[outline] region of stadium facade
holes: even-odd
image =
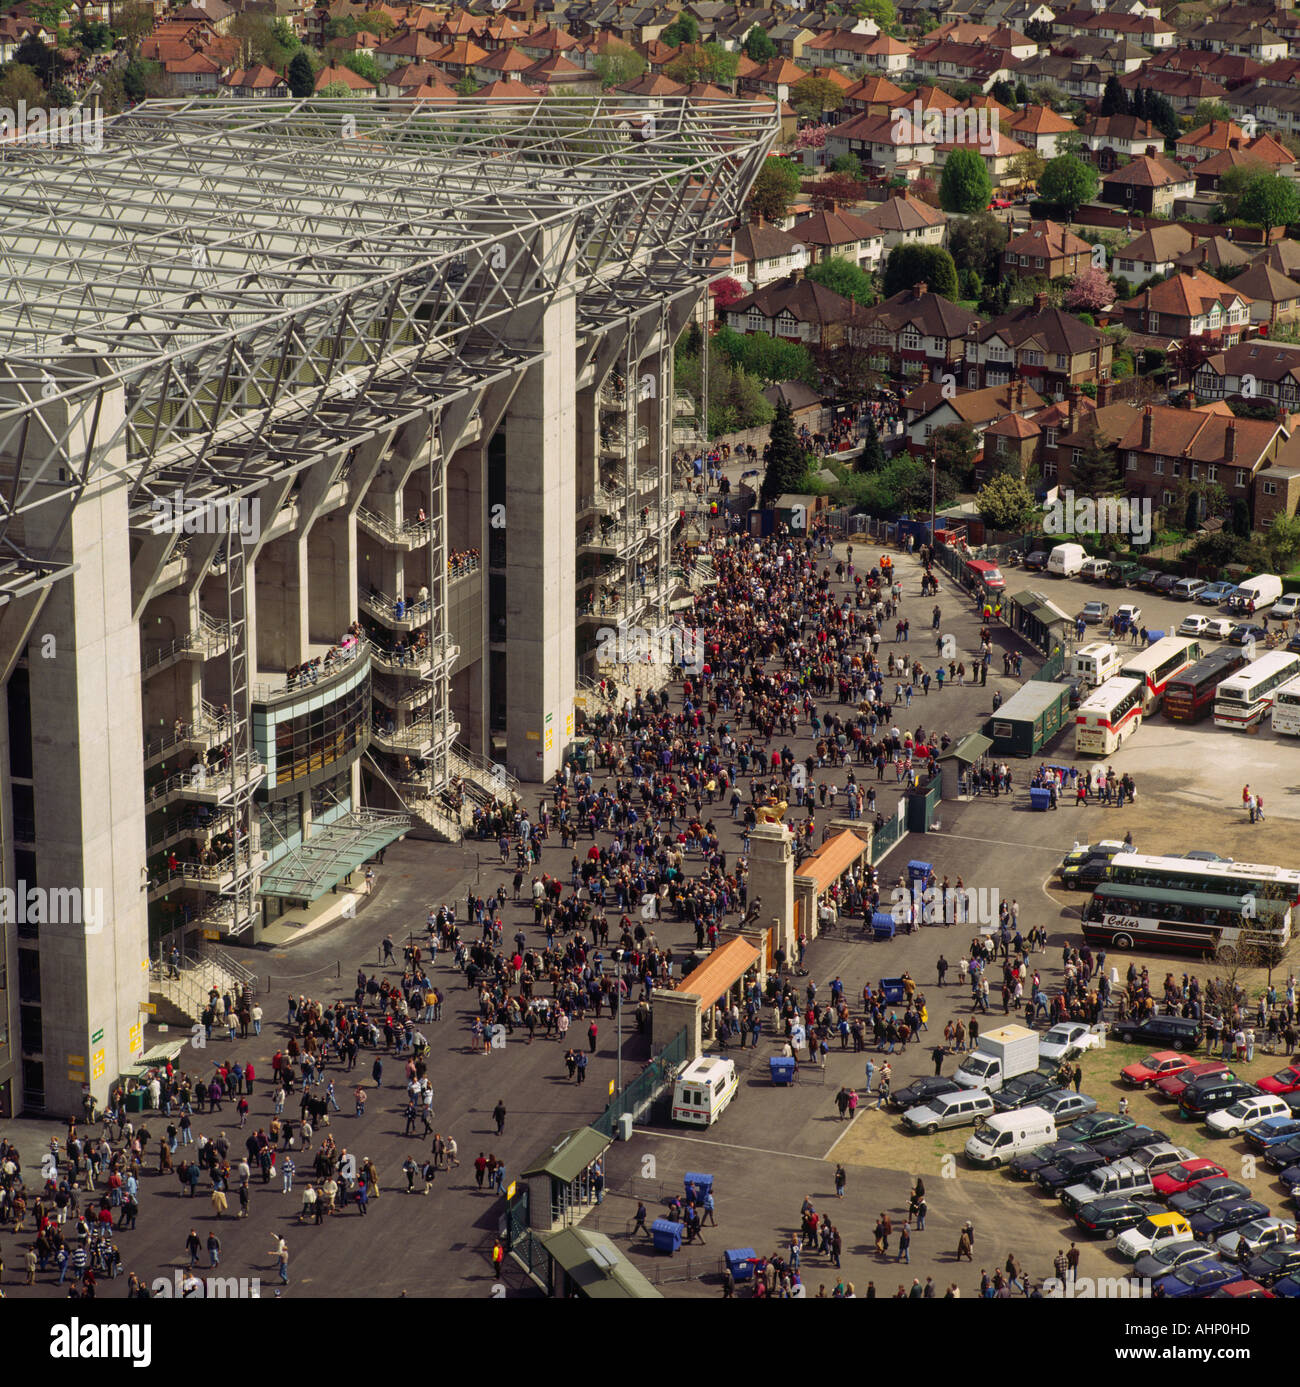
[[[174,945],[191,961],[207,940],[255,942],[285,904],[317,900],[380,847],[409,831],[455,838],[462,826],[442,793],[454,776],[482,796],[552,776],[563,760],[601,622],[662,623],[674,589],[670,542],[680,505],[671,460],[678,413],[671,353],[778,129],[774,107],[744,101],[703,104],[552,98],[538,104],[153,101],[106,123],[102,151],[14,142],[0,150],[0,650],[3,882],[0,898],[0,1110],[73,1113],[141,1060],[148,998]]]

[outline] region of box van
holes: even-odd
[[[672,1119],[677,1122],[706,1126],[717,1120],[738,1092],[738,1079],[734,1061],[717,1057],[701,1057],[692,1062],[677,1078],[673,1096]]]
[[[1056,1121],[1043,1107],[1031,1106],[1017,1111],[1000,1113],[981,1123],[965,1145],[966,1156],[976,1165],[998,1167],[1008,1162],[1012,1157],[1036,1146],[1056,1140]]]
[[[1073,577],[1081,573],[1086,557],[1083,547],[1076,543],[1066,543],[1055,546],[1049,554],[1047,568],[1048,572],[1065,577]]]
[[[1091,642],[1076,649],[1072,658],[1070,674],[1083,680],[1088,687],[1096,688],[1118,673],[1125,659],[1116,645],[1105,642]]]
[[[1110,561],[1099,558],[1089,558],[1084,561],[1080,574],[1081,578],[1085,581],[1095,582],[1104,580],[1108,575],[1110,567]]]
[[[1282,595],[1282,582],[1280,576],[1264,574],[1247,580],[1239,585],[1229,598],[1228,605],[1230,610],[1252,614],[1272,606]]]
[[[1185,578],[1178,581],[1172,589],[1171,596],[1179,600],[1192,601],[1209,585],[1206,581],[1198,578]]]
[[[904,1121],[913,1129],[932,1134],[943,1128],[974,1124],[985,1118],[994,1117],[996,1110],[991,1095],[982,1090],[967,1090],[960,1093],[944,1094],[933,1098],[926,1104],[904,1113]]]
[[[1005,580],[996,564],[987,560],[971,560],[966,563],[966,571],[976,589],[981,586],[990,592],[1000,592],[1006,588]]]

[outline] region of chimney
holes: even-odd
[[[1242,147],[1240,137],[1233,136],[1229,138],[1228,145],[1229,149],[1234,150],[1238,150]]]
[[[1142,447],[1144,451],[1149,451],[1152,443],[1153,423],[1153,414],[1151,405],[1146,405],[1143,410],[1142,429]]]
[[[1098,384],[1097,403],[1098,407],[1105,407],[1110,404],[1112,395],[1112,382],[1108,381],[1104,381]]]
[[[1011,412],[1018,412],[1023,406],[1023,380],[1017,377],[1009,383],[1008,401]]]
[[[1156,149],[1154,145],[1147,145],[1144,150],[1144,156],[1154,158],[1156,154]]]
[[[925,295],[928,291],[928,284],[925,280],[913,284],[913,297],[918,299]]]
[[[1203,266],[1208,263],[1209,250],[1208,245],[1203,243],[1200,248],[1200,262]]]
[[[1225,433],[1224,457],[1226,462],[1231,463],[1236,462],[1237,448],[1237,431],[1234,423],[1228,423]]]
[[[836,199],[829,199],[824,202],[824,210],[827,215],[832,215],[837,213],[838,209],[838,203]]]
[[[1048,293],[1041,291],[1034,294],[1033,303],[1034,311],[1045,311],[1048,305]]]

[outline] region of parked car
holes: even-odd
[[[1285,648],[1294,653],[1300,653],[1300,630],[1297,630],[1288,640]]]
[[[1297,1244],[1292,1221],[1272,1216],[1265,1216],[1233,1229],[1216,1240],[1217,1254],[1225,1260],[1243,1263],[1271,1247]]]
[[[1048,554],[1046,550],[1036,549],[1026,554],[1023,564],[1024,569],[1028,571],[1040,571],[1046,568]]]
[[[1243,1097],[1226,1107],[1209,1112],[1206,1121],[1208,1127],[1215,1135],[1225,1135],[1232,1138],[1250,1130],[1267,1119],[1273,1117],[1288,1118],[1289,1112],[1284,1099],[1275,1095],[1260,1094],[1256,1089],[1252,1095]]]
[[[1136,629],[1141,626],[1142,612],[1141,607],[1134,604],[1123,604],[1117,610],[1115,614],[1117,622],[1121,629]]]
[[[1186,1055],[1172,1051],[1157,1051],[1122,1069],[1120,1075],[1122,1082],[1131,1087],[1151,1089],[1160,1078],[1188,1069],[1190,1063]]]
[[[1234,859],[1206,850],[1192,850],[1182,854],[1185,859],[1208,862],[1218,862],[1232,864]]]
[[[1215,1255],[1205,1244],[1194,1241],[1175,1241],[1166,1242],[1138,1258],[1132,1270],[1132,1277],[1154,1281],[1189,1263],[1208,1260]]]
[[[1134,1262],[1142,1256],[1159,1248],[1173,1244],[1192,1244],[1194,1240],[1190,1224],[1186,1217],[1174,1211],[1165,1211],[1153,1215],[1124,1233],[1116,1241],[1116,1252]]]
[[[1201,1181],[1217,1176],[1227,1177],[1227,1171],[1222,1165],[1208,1158],[1195,1157],[1163,1171],[1153,1179],[1155,1193],[1163,1198],[1169,1198],[1190,1188]]]
[[[1273,605],[1268,615],[1270,620],[1288,621],[1300,615],[1300,593],[1288,593],[1277,599]]]
[[[1149,1196],[1152,1192],[1151,1177],[1138,1162],[1127,1160],[1118,1160],[1098,1167],[1091,1171],[1080,1181],[1056,1192],[1069,1213],[1075,1213],[1086,1204],[1115,1195],[1135,1197]]]
[[[1052,1091],[1039,1099],[1039,1104],[1057,1121],[1058,1129],[1081,1115],[1095,1111],[1098,1106],[1097,1100],[1088,1095],[1068,1089],[1060,1088]]]
[[[1022,1153],[1014,1157],[1007,1167],[1013,1178],[1024,1180],[1033,1179],[1041,1169],[1052,1165],[1066,1154],[1087,1152],[1091,1149],[1076,1141],[1058,1141],[1046,1143],[1026,1153]]]
[[[1086,624],[1098,624],[1108,617],[1110,610],[1109,603],[1102,601],[1087,601],[1080,612],[1080,616]]]
[[[1099,1036],[1086,1024],[1079,1022],[1065,1022],[1054,1026],[1043,1035],[1039,1044],[1039,1054],[1042,1059],[1059,1063],[1074,1059],[1084,1051],[1099,1045]]]
[[[1197,1081],[1186,1088],[1179,1101],[1180,1114],[1186,1119],[1194,1120],[1230,1107],[1242,1099],[1257,1096],[1259,1091],[1253,1085],[1241,1080],[1220,1076]]]
[[[1161,1143],[1169,1143],[1168,1134],[1155,1130],[1143,1125],[1137,1125],[1098,1141],[1088,1143],[1109,1160],[1115,1160],[1136,1149]]]
[[[1066,685],[1069,689],[1068,706],[1070,710],[1077,709],[1085,694],[1086,688],[1085,681],[1078,676],[1060,676],[1056,682]]]
[[[1268,1206],[1255,1199],[1234,1197],[1211,1204],[1188,1215],[1194,1233],[1199,1240],[1212,1241],[1220,1238],[1223,1234],[1252,1222],[1269,1216]]]
[[[1200,1045],[1202,1038],[1201,1023],[1194,1018],[1152,1016],[1140,1021],[1134,1018],[1112,1024],[1111,1033],[1115,1038],[1125,1043],[1138,1043],[1151,1042],[1163,1048],[1168,1048],[1178,1051],[1194,1050]]]
[[[1222,1286],[1211,1294],[1209,1298],[1238,1300],[1243,1299],[1276,1298],[1272,1291],[1249,1279],[1245,1279]]]
[[[1221,582],[1211,582],[1197,594],[1195,601],[1199,604],[1209,606],[1217,606],[1224,602],[1235,589],[1235,584]]]
[[[1054,1194],[1080,1182],[1092,1171],[1107,1164],[1106,1159],[1094,1150],[1088,1149],[1082,1152],[1068,1152],[1060,1157],[1055,1162],[1040,1169],[1034,1176],[1035,1182],[1041,1190]]]
[[[1121,853],[1133,850],[1125,842],[1113,840],[1102,840],[1095,844],[1071,851],[1063,859],[1060,871],[1062,885],[1067,889],[1077,889],[1090,888],[1104,877],[1113,858]]]
[[[1074,1214],[1075,1221],[1081,1229],[1112,1239],[1143,1222],[1147,1218],[1162,1211],[1158,1205],[1132,1197],[1118,1195],[1096,1200],[1082,1206]]]
[[[1293,1063],[1274,1074],[1257,1081],[1257,1086],[1262,1092],[1281,1095],[1300,1090],[1300,1063]]]
[[[1158,579],[1165,576],[1159,570],[1146,569],[1132,585],[1143,590],[1151,590]]]
[[[1133,1118],[1103,1111],[1094,1111],[1075,1120],[1057,1134],[1061,1140],[1078,1141],[1090,1146],[1094,1143],[1107,1138],[1137,1125]]]
[[[1242,622],[1233,626],[1228,638],[1229,643],[1245,646],[1251,640],[1260,645],[1266,641],[1268,633],[1266,627],[1251,622]]]
[[[1271,1289],[1276,1298],[1300,1298],[1300,1273],[1292,1272],[1272,1284]]]
[[[1235,623],[1228,619],[1215,617],[1209,619],[1204,634],[1207,638],[1225,642],[1230,636]]]
[[[1189,1215],[1217,1202],[1231,1198],[1250,1198],[1250,1189],[1240,1182],[1224,1175],[1209,1177],[1193,1184],[1186,1190],[1171,1197],[1168,1201],[1169,1207]]]
[[[1293,1166],[1300,1166],[1300,1138],[1292,1138],[1284,1142],[1269,1147],[1264,1154],[1264,1162],[1271,1170],[1282,1172]]]
[[[1112,562],[1109,569],[1106,580],[1111,586],[1124,587],[1134,585],[1144,571],[1141,565],[1132,562],[1126,563]]]
[[[1137,1162],[1144,1167],[1153,1178],[1167,1170],[1175,1167],[1193,1156],[1193,1152],[1188,1148],[1175,1145],[1171,1142],[1149,1142],[1131,1147],[1125,1157]]]
[[[1208,585],[1205,580],[1194,578],[1183,578],[1174,584],[1171,595],[1177,599],[1189,601],[1194,600],[1201,591]]]
[[[1246,1132],[1246,1144],[1254,1149],[1263,1151],[1275,1146],[1288,1143],[1300,1137],[1300,1118],[1290,1114],[1269,1116],[1253,1126]]]
[[[1272,1287],[1284,1277],[1300,1275],[1300,1244],[1292,1243],[1277,1243],[1250,1257],[1243,1265],[1244,1275],[1262,1285]]]
[[[1193,1063],[1186,1070],[1163,1077],[1156,1081],[1155,1092],[1164,1097],[1179,1099],[1187,1086],[1198,1079],[1223,1074],[1234,1077],[1227,1063],[1219,1060],[1207,1060]]]
[[[1175,574],[1160,574],[1151,585],[1151,592],[1160,595],[1172,595],[1179,580]]]
[[[1168,1275],[1155,1282],[1152,1289],[1165,1298],[1204,1298],[1225,1286],[1244,1279],[1244,1275],[1240,1268],[1223,1263],[1213,1258],[1187,1263]]]
[[[949,1078],[937,1076],[926,1076],[892,1093],[888,1102],[892,1108],[902,1111],[927,1103],[931,1098],[960,1090],[962,1086]]]
[[[1210,618],[1200,614],[1191,614],[1181,620],[1176,632],[1180,636],[1194,637],[1204,634],[1209,624]]]
[[[1054,1091],[1059,1085],[1056,1076],[1035,1072],[1014,1077],[1006,1082],[1002,1088],[993,1093],[994,1106],[1001,1113],[1037,1104],[1043,1096]]]
[[[1281,1170],[1278,1176],[1279,1180],[1287,1187],[1289,1192],[1294,1196],[1300,1191],[1300,1164],[1295,1164]]]

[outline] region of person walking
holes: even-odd
[[[503,1134],[507,1116],[507,1111],[503,1099],[499,1099],[497,1104],[493,1111],[492,1115],[496,1125],[497,1136],[499,1136]]]
[[[896,1260],[910,1265],[910,1250],[911,1234],[908,1227],[905,1223],[900,1233]]]

